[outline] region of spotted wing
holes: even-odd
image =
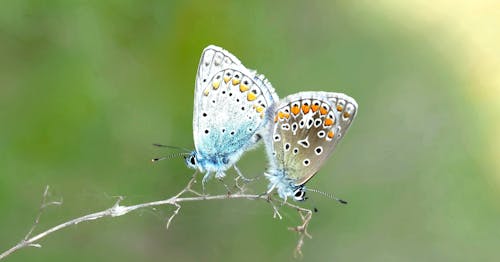
[[[280,169],[284,170],[288,177],[295,180],[295,185],[301,185],[307,182],[320,168],[333,151],[338,143],[348,130],[356,114],[358,107],[354,99],[344,94],[324,92],[303,92],[287,96],[275,109],[274,127],[272,137],[273,153],[275,157],[275,165]]]
[[[206,157],[216,157],[236,155],[243,153],[246,149],[258,141],[254,137],[261,129],[267,121],[266,110],[278,99],[272,86],[263,75],[259,75],[254,71],[245,68],[237,58],[222,48],[214,46],[208,46],[203,52],[197,73],[194,107],[193,127],[195,146],[198,153]]]

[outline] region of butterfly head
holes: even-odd
[[[275,189],[280,197],[285,200],[292,197],[295,201],[303,201],[307,199],[306,194],[306,190],[304,185],[296,185],[293,179],[289,178],[286,173],[286,171],[273,169],[272,169],[264,174],[270,182],[268,191],[270,192]]]

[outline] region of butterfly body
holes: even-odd
[[[327,92],[301,92],[287,97],[276,105],[274,109],[274,124],[270,126],[270,134],[266,140],[266,147],[270,162],[270,169],[265,173],[269,181],[269,192],[276,188],[279,195],[284,199],[291,196],[296,200],[304,200],[305,190],[305,184],[315,175],[326,160],[332,153],[338,143],[348,130],[356,114],[358,106],[354,99],[344,94]]]
[[[205,173],[204,182],[214,173],[218,179],[224,177],[226,170],[233,166],[245,152],[255,146],[263,136],[264,127],[272,120],[268,110],[278,99],[271,84],[261,75],[244,67],[238,59],[227,51],[219,47],[209,46],[203,51],[196,79],[193,119],[193,135],[196,149],[186,158],[186,164],[190,167]]]

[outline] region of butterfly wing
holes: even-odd
[[[272,86],[263,76],[244,67],[236,57],[220,47],[209,46],[203,51],[197,73],[194,105],[193,132],[196,150],[199,154],[209,158],[215,158],[227,156],[238,156],[257,141],[251,138],[260,130],[266,121],[265,112],[278,99]]]
[[[279,103],[275,110],[274,126],[272,138],[272,143],[275,166],[286,173],[287,177],[295,181],[295,185],[303,185],[317,172],[334,150],[338,143],[348,130],[356,114],[358,107],[354,99],[344,94],[325,92],[301,92],[287,97]]]

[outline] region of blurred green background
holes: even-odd
[[[179,158],[151,165],[150,158],[172,153],[150,146],[155,142],[192,148],[192,111],[195,73],[202,49],[209,44],[220,45],[240,58],[245,65],[267,75],[281,97],[300,91],[315,90],[343,92],[355,97],[360,107],[357,119],[334,155],[308,185],[348,200],[351,204],[344,206],[319,195],[309,194],[312,198],[303,206],[319,208],[308,228],[314,239],[307,240],[303,249],[305,261],[497,261],[500,257],[499,153],[500,108],[499,5],[494,1],[472,1],[459,5],[455,1],[439,0],[426,4],[416,1],[234,1],[3,1],[0,15],[0,250],[5,250],[19,241],[28,231],[37,212],[45,184],[51,186],[51,200],[64,199],[63,206],[46,209],[38,230],[111,206],[118,195],[126,196],[124,205],[162,199],[177,193],[192,173]],[[295,211],[282,208],[283,220],[273,219],[270,206],[260,201],[227,200],[186,203],[168,231],[164,222],[173,209],[169,207],[140,211],[121,217],[80,224],[49,236],[42,241],[43,249],[28,248],[11,255],[6,261],[290,261],[298,236],[286,228],[300,223]],[[248,177],[262,174],[267,164],[261,147],[244,156],[238,165]],[[224,192],[219,182],[210,182],[209,192]],[[260,193],[266,188],[263,182],[251,186],[253,192]]]

